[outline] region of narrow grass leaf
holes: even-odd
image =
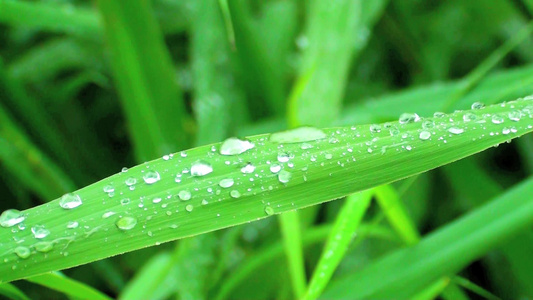
[[[284,244],[284,248],[287,259],[290,279],[294,298],[299,299],[304,296],[307,285],[301,237],[301,225],[299,215],[297,211],[290,211],[279,216],[281,230]]]
[[[30,300],[30,298],[23,293],[20,289],[13,285],[8,283],[3,283],[5,284],[0,284],[0,295],[2,295],[9,299],[18,300]]]
[[[412,297],[412,300],[429,300],[436,299],[443,291],[448,285],[450,281],[450,279],[446,277],[444,277],[440,279],[431,284],[423,290],[417,294]]]
[[[176,77],[170,56],[165,46],[161,32],[153,15],[149,2],[140,0],[124,2],[116,0],[99,1],[99,7],[104,20],[105,33],[111,52],[111,63],[122,102],[122,106],[128,121],[137,159],[143,161],[155,158],[177,149],[184,149],[188,143],[187,131],[185,127],[187,117],[180,89],[176,81]]]
[[[323,129],[304,127],[285,132],[250,137],[246,140],[231,138],[222,143],[204,146],[159,159],[131,168],[51,202],[19,213],[11,211],[4,216],[6,227],[0,228],[0,240],[5,241],[0,247],[0,281],[5,282],[51,271],[75,266],[129,251],[248,222],[281,213],[310,206],[420,173],[468,156],[533,131],[533,98],[525,98],[515,101],[418,121],[415,115],[402,115],[401,121],[380,125],[381,129],[368,125]],[[509,226],[494,232],[493,237],[502,237],[516,227]],[[464,121],[464,114],[472,114],[478,117],[476,122]],[[519,214],[514,225],[521,225]],[[23,222],[24,226],[9,228]],[[460,240],[468,245],[469,241]]]
[[[316,299],[323,291],[333,274],[336,268],[346,253],[357,229],[371,201],[375,189],[372,189],[348,196],[336,219],[323,250],[320,259],[316,266],[304,299]]]
[[[533,224],[533,200],[522,195],[530,195],[533,191],[533,179],[528,179],[489,203],[467,215],[445,226],[424,238],[417,245],[397,251],[373,263],[364,269],[353,273],[339,280],[324,294],[324,298],[349,298],[353,299],[374,298],[384,298],[409,299],[416,293],[442,276],[454,273],[522,230]]]
[[[137,271],[134,278],[129,281],[127,285],[121,293],[118,299],[125,300],[131,300],[154,299],[154,291],[158,288],[162,281],[162,279],[168,275],[167,268],[172,268],[173,262],[173,258],[171,254],[167,252],[162,252],[149,259],[141,269]]]
[[[49,288],[63,293],[68,296],[80,299],[101,300],[110,300],[111,298],[97,290],[85,284],[72,279],[58,273],[49,273],[28,278],[26,280]]]
[[[389,222],[402,239],[407,245],[415,245],[420,239],[418,232],[414,223],[407,213],[407,211],[398,194],[392,186],[388,185],[384,185],[375,189],[375,192],[377,201]]]
[[[478,285],[463,277],[457,276],[455,276],[452,280],[460,286],[488,300],[501,300],[501,299]]]

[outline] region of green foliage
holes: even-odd
[[[397,1],[201,0],[99,0],[94,3],[76,0],[0,0],[0,185],[2,210],[13,209],[0,216],[0,296],[12,299],[46,299],[62,297],[81,299],[318,299],[467,299],[474,294],[487,299],[531,299],[533,232],[532,180],[533,160],[533,107],[533,76],[532,1],[489,0],[475,1]]]

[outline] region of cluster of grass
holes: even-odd
[[[533,105],[531,97],[498,105],[533,93],[533,2],[528,0],[434,1],[341,0],[337,1],[265,0],[100,0],[93,2],[70,0],[0,0],[0,147],[2,208],[23,211],[16,222],[0,226],[0,295],[15,299],[44,299],[62,297],[97,299],[318,299],[470,299],[533,299],[533,180],[533,141],[530,135],[505,143],[533,130]],[[249,140],[225,140],[236,135]]]

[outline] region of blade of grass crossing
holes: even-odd
[[[307,282],[304,263],[304,257],[301,239],[301,227],[299,215],[297,211],[290,211],[279,216],[280,223],[280,227],[284,244],[284,248],[287,259],[291,284],[294,298],[301,299],[305,293]]]
[[[116,0],[97,1],[104,21],[104,27],[111,54],[111,65],[114,72],[116,84],[122,100],[122,106],[128,121],[130,133],[132,138],[137,159],[141,161],[152,159],[179,149],[184,149],[188,143],[187,131],[185,127],[187,118],[180,89],[176,81],[176,77],[170,56],[165,46],[162,35],[152,14],[149,1],[137,0],[126,1]]]
[[[445,277],[438,280],[431,284],[422,291],[414,296],[413,296],[412,300],[431,300],[437,298],[445,289],[448,285],[450,281],[450,279],[446,277]]]
[[[237,142],[247,150],[235,155],[228,155],[228,142],[203,146],[136,166],[81,189],[68,196],[22,212],[27,229],[39,224],[49,231],[46,241],[53,244],[47,253],[21,251],[20,247],[34,250],[37,242],[29,230],[12,230],[13,228],[0,228],[0,239],[5,241],[0,247],[0,281],[7,281],[78,265],[129,251],[248,222],[313,205],[414,175],[473,154],[533,131],[533,98],[525,98],[503,104],[488,106],[481,110],[459,111],[445,117],[427,118],[425,122],[434,122],[429,138],[421,122],[391,123],[400,133],[391,135],[387,130],[371,131],[369,125],[322,129],[304,127],[287,132],[249,137],[247,141]],[[200,176],[182,173],[183,168],[195,165],[200,159],[208,162],[212,169],[211,173]],[[289,161],[281,162],[283,172],[272,173],[270,163],[277,160],[282,145],[283,153],[289,153]],[[486,238],[501,238],[513,232],[513,227],[504,226]],[[482,123],[465,122],[464,114],[474,114]],[[253,163],[255,176],[241,170],[249,162]],[[76,221],[83,226],[72,229],[65,229],[68,221]],[[108,197],[106,185],[114,186],[114,197]],[[524,114],[519,120],[514,118],[516,110]],[[68,258],[63,255],[65,245],[68,249]],[[516,212],[509,210],[510,218]],[[44,250],[39,243],[38,249]],[[254,176],[253,182],[248,179]]]
[[[372,189],[348,196],[336,219],[335,223],[330,233],[314,272],[305,295],[304,299],[316,299],[323,291],[333,274],[336,268],[346,253],[356,231],[371,201],[374,190]]]
[[[496,296],[479,286],[467,279],[459,276],[455,276],[453,279],[454,282],[460,286],[488,300],[501,300],[500,298]]]
[[[361,271],[353,273],[338,281],[324,294],[324,298],[349,298],[353,299],[370,298],[386,298],[407,299],[442,276],[456,272],[491,249],[500,244],[510,237],[533,224],[533,201],[529,198],[522,196],[533,192],[533,179],[530,178],[482,207],[434,232],[423,239],[415,246],[399,250],[373,263]]]
[[[26,280],[49,288],[63,293],[69,296],[80,299],[105,300],[110,300],[111,298],[97,290],[85,284],[69,278],[59,273],[50,273],[28,278]]]
[[[2,295],[8,298],[8,299],[17,300],[30,300],[30,298],[23,293],[20,289],[13,285],[8,283],[3,283],[5,284],[0,284],[0,295]]]

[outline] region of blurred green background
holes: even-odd
[[[424,1],[419,0],[317,1],[291,0],[124,0],[78,1],[60,0],[26,1],[0,0],[0,177],[1,208],[25,209],[46,202],[134,165],[175,151],[219,141],[229,137],[271,132],[299,125],[331,126],[390,121],[407,111],[430,117],[434,112],[468,108],[474,101],[493,103],[533,94],[533,46],[531,18],[533,11],[532,0]],[[511,144],[505,144],[476,156],[423,175],[410,184],[398,183],[406,188],[403,198],[421,233],[427,233],[490,199],[531,174],[533,167],[533,138],[528,135]],[[461,275],[504,299],[533,299],[533,232],[529,230],[465,269]],[[227,259],[218,275],[203,286],[206,295],[216,296],[228,275],[266,246],[280,241],[280,234],[274,218],[218,232],[208,251],[191,259],[191,268],[209,269],[223,252]],[[170,243],[65,271],[70,276],[116,297],[150,258],[173,249],[177,245]],[[273,264],[263,265],[233,289],[229,298],[287,298],[290,294],[286,274]],[[399,245],[368,237],[354,246],[338,269],[338,275],[361,267]],[[309,227],[332,222],[341,204],[334,202],[323,205]],[[26,282],[15,283],[34,299],[56,298],[62,295]],[[305,249],[307,269],[311,270],[320,254],[320,242]],[[175,278],[168,278],[158,297],[165,298],[176,293]],[[285,263],[281,256],[277,258],[281,267]],[[374,211],[365,218],[371,219],[378,212]]]

